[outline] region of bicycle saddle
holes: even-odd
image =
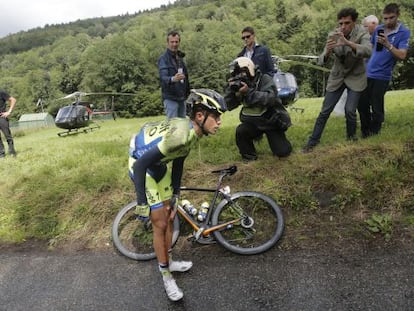
[[[232,175],[237,172],[237,166],[234,165],[229,167],[228,168],[216,170],[212,171],[212,173],[218,173],[228,175]]]

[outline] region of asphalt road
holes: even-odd
[[[414,310],[414,251],[400,248],[344,250],[282,250],[275,248],[264,254],[246,257],[229,253],[217,245],[197,246],[191,245],[182,251],[184,258],[193,260],[194,265],[191,271],[176,275],[177,282],[184,291],[184,299],[177,303],[170,302],[164,292],[156,262],[135,262],[119,255],[110,248],[105,251],[95,252],[85,251],[72,253],[29,251],[3,251],[0,255],[0,310],[14,311],[21,310],[83,310],[152,310],[194,310],[198,311],[233,310],[390,310]]]

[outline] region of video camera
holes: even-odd
[[[247,76],[243,75],[237,75],[229,79],[229,84],[231,91],[236,92],[243,86],[242,83],[243,82],[247,84],[248,85],[250,84],[249,79]]]
[[[239,78],[234,78],[229,80],[229,84],[231,91],[235,92],[239,91],[239,89],[243,86],[242,84],[242,80]]]

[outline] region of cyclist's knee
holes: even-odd
[[[154,232],[156,230],[157,230],[161,232],[165,232],[167,230],[169,219],[168,214],[162,209],[164,208],[158,208],[160,209],[152,210],[151,213],[151,220]]]

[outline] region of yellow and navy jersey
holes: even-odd
[[[161,162],[165,163],[180,157],[186,157],[189,153],[194,144],[198,141],[198,137],[193,129],[191,121],[187,118],[174,118],[156,122],[145,123],[139,132],[131,138],[129,152],[130,157],[129,162],[130,171],[135,160],[138,159],[149,150],[156,145],[163,156]]]

